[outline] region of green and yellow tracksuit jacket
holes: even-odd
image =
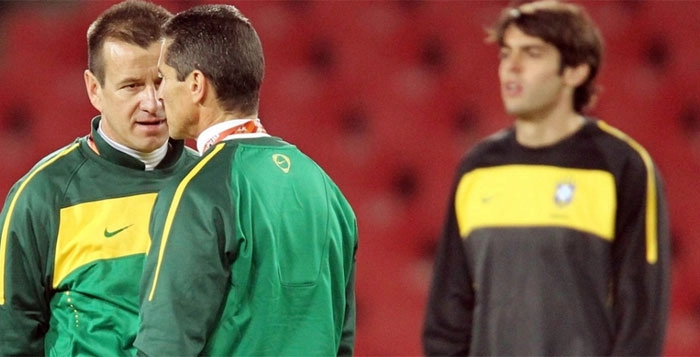
[[[518,145],[512,128],[487,139],[475,147],[460,165],[453,189],[449,211],[434,265],[434,274],[423,333],[425,355],[515,355],[546,356],[661,355],[669,305],[669,228],[666,204],[659,174],[646,150],[626,135],[601,121],[587,119],[586,124],[573,135],[549,147],[529,148]]]
[[[0,355],[95,356],[133,355],[135,351],[132,345],[138,327],[138,290],[146,252],[150,244],[148,229],[152,206],[158,191],[167,179],[179,171],[185,171],[198,157],[180,141],[171,141],[168,154],[155,170],[145,171],[142,162],[114,149],[97,134],[100,116],[92,120],[92,133],[49,155],[38,163],[11,188],[0,216]]]
[[[147,260],[142,289],[141,313],[142,323],[135,344],[141,354],[151,356],[193,356],[198,355],[237,356],[348,355],[353,353],[355,324],[354,272],[357,243],[356,217],[339,189],[317,164],[295,147],[275,137],[264,136],[224,141],[209,149],[191,171],[179,182],[174,182],[163,190],[156,201],[151,228],[152,244]]]

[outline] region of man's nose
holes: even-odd
[[[155,86],[149,85],[144,88],[143,97],[141,103],[142,109],[152,113],[156,113],[162,105],[162,103],[159,99],[158,94],[158,90]]]
[[[522,56],[518,53],[511,53],[507,58],[503,59],[505,67],[508,71],[517,72],[521,70],[522,66]]]

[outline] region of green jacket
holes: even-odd
[[[138,292],[145,254],[149,246],[148,228],[151,209],[157,192],[166,180],[177,172],[186,170],[196,160],[196,154],[180,141],[171,141],[169,153],[154,171],[144,171],[144,163],[110,147],[97,132],[99,117],[92,120],[92,136],[98,154],[89,146],[89,136],[83,137],[45,157],[11,188],[0,217],[0,355],[97,356],[133,355],[135,351],[132,345],[138,327]]]
[[[354,273],[357,244],[356,218],[350,206],[337,187],[319,166],[295,147],[277,138],[267,137],[227,140],[211,148],[181,182],[173,182],[158,195],[151,227],[152,245],[147,260],[142,290],[141,313],[142,323],[135,344],[142,354],[157,356],[173,355],[186,356],[203,355],[230,356],[349,355],[353,352],[355,323]]]

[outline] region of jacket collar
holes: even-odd
[[[98,152],[98,155],[107,160],[118,165],[140,170],[145,170],[145,164],[141,161],[133,157],[114,148],[106,142],[98,132],[99,124],[102,116],[98,115],[92,119],[91,126],[91,132],[89,140],[92,139]],[[163,159],[155,168],[156,170],[168,168],[174,165],[182,154],[184,150],[184,141],[180,140],[168,139],[168,151]]]

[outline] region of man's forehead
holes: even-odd
[[[542,39],[538,37],[530,35],[521,30],[517,26],[511,25],[505,30],[503,38],[503,47],[554,47]]]
[[[145,48],[135,44],[115,39],[107,39],[104,43],[102,49],[105,60],[126,61],[135,61],[142,60],[149,57],[157,56],[159,49],[159,42],[154,42]]]
[[[105,43],[105,59],[104,57],[105,79],[109,82],[120,83],[126,81],[146,80],[157,72],[156,66],[157,56],[157,47],[150,46],[147,50],[138,46],[118,41],[110,43]]]

